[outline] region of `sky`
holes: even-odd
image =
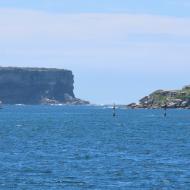
[[[72,70],[75,77],[75,95],[80,98],[85,99],[98,104],[106,104],[110,103],[127,104],[132,102],[136,102],[141,98],[158,89],[177,89],[190,84],[189,70],[190,66],[190,0],[161,0],[157,1],[147,0],[34,0],[30,1],[22,0],[0,0],[0,66],[46,67],[61,68]]]

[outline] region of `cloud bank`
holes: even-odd
[[[7,37],[11,39],[16,38],[20,38],[49,37],[53,39],[63,39],[67,40],[68,38],[73,39],[81,40],[100,38],[112,39],[114,37],[118,37],[125,34],[135,33],[139,34],[164,34],[178,36],[190,36],[190,18],[180,18],[160,16],[150,15],[126,14],[93,14],[63,14],[43,12],[8,9],[0,9],[0,20],[1,28],[0,32],[1,38]]]

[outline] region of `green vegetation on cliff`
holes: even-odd
[[[136,108],[158,108],[167,106],[169,108],[190,108],[190,86],[186,86],[180,90],[173,90],[169,91],[163,90],[158,90],[143,98],[139,101],[139,104],[135,104],[135,103],[129,105],[129,107]]]

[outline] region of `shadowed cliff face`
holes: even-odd
[[[75,98],[73,91],[74,87],[73,86],[74,81],[72,72],[70,71],[59,69],[50,69],[28,68],[10,68],[0,67],[0,99],[3,103],[8,104],[38,104],[43,103],[47,100],[63,103],[67,103],[68,101],[72,102]]]

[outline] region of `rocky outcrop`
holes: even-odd
[[[35,68],[26,68],[4,67],[0,67],[0,100],[5,104],[61,104],[59,103],[66,104],[88,104],[89,102],[81,100],[75,97],[73,90],[74,90],[74,77],[71,71],[62,69],[57,69]]]
[[[166,107],[169,108],[186,108],[190,109],[190,86],[186,86],[180,90],[173,90],[169,91],[163,90],[158,90],[145,97],[140,100],[138,104],[134,103],[128,105],[129,108],[149,108],[154,109]]]

